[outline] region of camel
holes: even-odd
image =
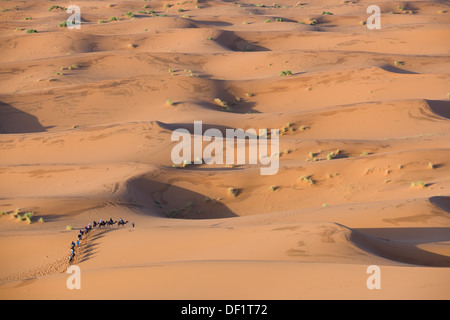
[[[107,225],[107,222],[104,221],[97,223],[94,221],[94,225],[98,225],[98,228],[100,228]]]
[[[107,222],[106,223],[109,227],[113,226],[116,222],[117,224],[117,221],[113,221],[112,219]]]
[[[127,221],[120,220],[118,223],[118,227],[120,227],[122,225],[123,226],[128,223],[128,219]]]

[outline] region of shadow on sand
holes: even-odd
[[[12,134],[25,133],[44,132],[48,130],[46,129],[52,128],[51,126],[47,127],[42,126],[42,125],[36,117],[28,113],[22,111],[8,104],[0,102],[0,134]]]
[[[217,199],[212,199],[205,195],[180,187],[174,185],[170,182],[165,183],[153,180],[153,176],[148,176],[144,175],[128,181],[126,187],[126,202],[137,204],[149,211],[158,213],[160,216],[174,218],[197,219],[208,219],[236,217],[237,215]]]

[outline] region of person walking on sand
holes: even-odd
[[[69,263],[74,259],[75,255],[74,248],[71,248],[69,258]]]
[[[132,221],[132,225],[133,229],[135,225],[134,222],[135,221]]]

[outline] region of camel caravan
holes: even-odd
[[[109,221],[105,221],[101,219],[100,220],[99,222],[93,221],[92,226],[91,223],[90,223],[82,229],[79,232],[76,243],[72,242],[70,246],[69,264],[72,262],[75,257],[75,247],[79,247],[82,240],[85,235],[86,235],[94,228],[100,229],[104,227],[108,227],[110,228],[116,224],[117,223],[119,227],[123,227],[128,223],[128,219],[127,221],[124,221],[121,217],[118,221],[114,221],[111,217]],[[132,226],[134,229],[134,221],[132,221]]]
[[[111,227],[115,224],[117,223],[118,225],[118,227],[123,226],[128,223],[128,219],[127,221],[125,221],[121,218],[117,221],[113,221],[113,220],[111,217],[109,221],[103,221],[101,218],[100,221],[97,223],[94,219],[93,223],[93,227],[96,228],[101,228],[106,226]],[[134,226],[134,221],[133,223],[133,228]]]

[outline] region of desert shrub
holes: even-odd
[[[26,219],[29,224],[31,224],[33,215],[34,215],[33,212],[27,212],[25,213],[24,214],[24,219]]]
[[[66,11],[67,9],[67,8],[57,5],[53,5],[47,10],[50,11],[57,11],[55,10],[62,11]]]
[[[311,176],[302,176],[299,180],[303,182],[307,183],[311,185],[314,185],[315,181],[314,183],[314,180],[312,180]]]
[[[412,187],[425,188],[426,186],[424,182],[422,181],[414,181],[416,182],[412,182],[410,186]]]
[[[205,201],[206,203],[210,203],[214,204],[218,203],[218,200],[208,197],[205,197]]]
[[[227,194],[232,197],[236,197],[239,193],[239,189],[233,187],[229,187],[227,190]]]
[[[294,74],[289,70],[283,70],[285,71],[281,71],[280,76],[290,76]]]
[[[167,217],[172,218],[177,218],[181,217],[180,211],[176,209],[172,209],[167,215]]]
[[[214,102],[218,105],[224,108],[226,109],[224,110],[231,112],[232,110],[232,109],[228,104],[228,103],[224,101],[219,98],[216,98],[215,100],[214,98]]]
[[[336,152],[331,152],[327,154],[327,160],[331,160],[337,158],[340,153],[340,150],[338,149],[337,148]]]
[[[190,201],[186,203],[185,208],[186,210],[190,210],[191,209],[195,206],[195,202],[194,201]]]

